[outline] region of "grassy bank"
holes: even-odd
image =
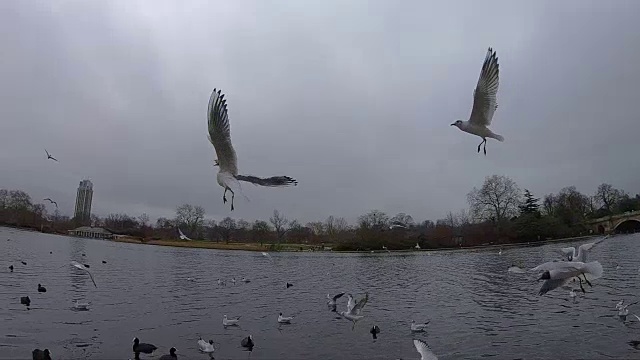
[[[140,244],[164,246],[211,249],[226,250],[263,251],[303,251],[311,249],[312,246],[301,244],[283,244],[279,245],[273,244],[247,243],[227,243],[197,240],[180,240],[176,239],[172,240],[141,240],[133,238],[124,237],[120,237],[112,241],[120,242]]]

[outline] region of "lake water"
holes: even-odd
[[[500,256],[496,250],[456,251],[383,254],[275,253],[272,262],[259,253],[163,247],[66,237],[0,228],[0,359],[30,359],[33,348],[50,348],[54,359],[132,359],[132,337],[157,345],[156,359],[174,345],[181,359],[209,359],[196,351],[198,335],[218,343],[215,359],[420,359],[411,341],[415,337],[425,340],[441,359],[640,358],[640,352],[626,343],[640,338],[639,321],[620,322],[614,309],[617,300],[636,301],[640,292],[640,234],[614,237],[595,248],[589,258],[601,262],[605,270],[604,277],[593,282],[586,295],[573,304],[566,290],[555,290],[544,296],[536,295],[541,284],[528,276],[506,273],[512,262],[530,267],[557,257],[555,250],[567,244],[505,249]],[[367,290],[371,296],[363,312],[365,316],[353,330],[350,322],[327,310],[325,296],[345,291],[360,299]],[[428,332],[415,335],[409,331],[410,320],[431,321]],[[87,275],[69,265],[71,260],[89,264],[97,283],[96,289]],[[241,316],[241,328],[222,328],[222,315]],[[240,340],[252,333],[256,346],[251,353],[241,350]],[[76,299],[91,301],[90,311],[73,311],[72,302]],[[291,325],[278,325],[276,320],[279,312],[296,317]],[[368,331],[374,323],[382,329],[375,343]],[[29,295],[32,301],[30,311],[20,304],[19,297]],[[251,283],[231,285],[230,278],[251,278]],[[38,282],[48,288],[47,293],[37,293]],[[346,295],[338,302],[338,312],[346,305]],[[227,279],[227,286],[217,286],[217,278]],[[9,273],[8,265],[14,264],[15,273]],[[287,280],[295,286],[286,289]],[[640,312],[640,305],[629,310]]]

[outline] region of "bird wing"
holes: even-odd
[[[497,107],[497,94],[499,82],[499,66],[496,52],[489,48],[483,64],[481,72],[474,94],[474,101],[472,110],[469,121],[475,125],[490,126],[493,115]]]
[[[231,143],[230,127],[228,117],[226,100],[220,90],[214,89],[210,97],[208,108],[208,127],[209,139],[215,149],[219,165],[222,170],[229,172],[234,175],[237,175],[237,160],[236,153]]]
[[[582,262],[586,262],[587,258],[588,251],[589,251],[595,246],[599,244],[609,237],[605,236],[593,242],[584,244],[578,247],[577,256],[577,260]]]
[[[47,157],[50,157],[50,155],[46,149],[45,150]]]
[[[262,178],[254,176],[248,175],[236,175],[235,178],[240,181],[250,182],[256,185],[271,187],[297,185],[297,181],[289,176],[275,176],[267,178]]]
[[[550,279],[545,281],[539,291],[539,295],[543,295],[550,291],[559,287],[563,286],[570,281],[571,278],[566,278],[564,279]]]
[[[350,312],[353,314],[358,315],[360,314],[363,308],[366,304],[368,300],[368,293],[366,293],[364,298],[360,299],[355,305]]]
[[[347,312],[349,312],[350,313],[355,306],[355,302],[352,295],[350,294],[348,294]]]
[[[346,293],[343,292],[341,293],[340,293],[336,295],[334,295],[332,299],[334,300],[332,301],[335,301],[341,297]]]
[[[414,339],[413,342],[418,352],[421,356],[421,360],[436,360],[438,359],[436,355],[432,352],[428,345],[423,341],[419,339]]]
[[[96,283],[91,272],[87,269],[85,269],[89,275],[95,287],[97,288],[97,284]]]
[[[565,255],[571,255],[575,256],[575,247],[564,247],[566,248],[561,248],[560,251]]]

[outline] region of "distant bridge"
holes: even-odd
[[[629,233],[640,232],[640,210],[636,211],[631,211],[620,214],[613,215],[591,220],[586,223],[595,233],[603,234],[614,233]]]

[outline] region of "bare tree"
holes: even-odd
[[[146,213],[142,213],[138,218],[140,224],[142,228],[146,227],[149,222],[149,217]]]
[[[603,209],[610,213],[613,212],[623,198],[626,194],[622,191],[615,188],[609,184],[604,183],[599,185],[597,189],[595,194],[595,198],[596,204],[600,206]]]
[[[403,226],[410,227],[414,225],[414,221],[412,217],[409,215],[405,213],[402,212],[395,215],[395,216],[391,218],[391,222],[394,223],[398,224],[402,224]]]
[[[544,197],[543,202],[543,210],[545,215],[550,216],[555,216],[556,201],[557,203],[556,198],[554,194],[549,194]]]
[[[287,231],[287,226],[289,222],[284,216],[280,214],[278,210],[274,210],[273,214],[269,219],[271,223],[274,227],[276,234],[278,243],[279,245]]]
[[[389,217],[384,212],[377,210],[373,210],[368,213],[359,217],[358,222],[361,229],[382,228],[387,228],[389,225]]]
[[[269,236],[271,229],[269,225],[266,221],[260,220],[256,220],[252,226],[252,232],[254,237],[253,240],[258,242],[262,245],[268,236]]]
[[[243,219],[241,219],[237,221],[237,228],[243,230],[248,230],[251,228],[251,224],[247,221]]]
[[[176,226],[186,226],[190,230],[192,234],[197,234],[204,223],[204,219],[205,211],[201,206],[193,206],[189,204],[185,204],[180,206],[176,209]]]
[[[521,192],[516,183],[511,179],[505,176],[493,175],[485,178],[484,184],[480,189],[474,188],[467,196],[473,216],[477,219],[482,220],[495,220],[498,224],[518,214],[519,208],[521,201]]]
[[[334,228],[336,233],[339,233],[347,231],[351,228],[350,227],[348,223],[344,217],[340,217],[335,219],[334,224]]]
[[[329,228],[328,230],[329,225],[326,225],[321,222],[317,221],[319,222],[310,222],[306,224],[306,227],[310,229],[313,234],[318,236],[323,234],[326,230],[328,234],[329,232]]]
[[[229,217],[225,217],[219,224],[220,232],[225,243],[228,243],[230,239],[231,235],[231,234],[236,228],[236,224],[235,220]]]

